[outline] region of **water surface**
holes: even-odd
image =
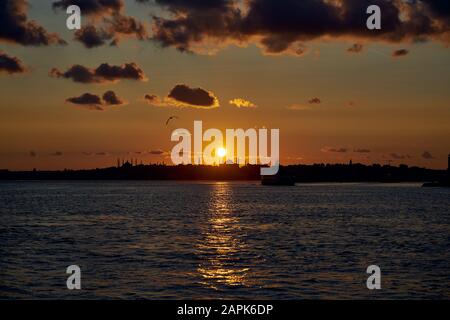
[[[131,181],[59,182],[38,181],[34,182],[0,182],[0,298],[80,298],[169,299],[226,298],[269,299],[430,298],[450,298],[450,189],[422,188],[417,184],[300,184],[294,187],[275,187],[261,186],[256,182],[175,182]],[[82,272],[82,291],[69,291],[66,287],[66,267],[73,264],[80,265]],[[372,292],[366,288],[366,267],[372,264],[380,265],[382,273],[382,290]]]

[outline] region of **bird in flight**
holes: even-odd
[[[171,116],[167,119],[166,124],[167,126],[171,120],[176,119],[180,119],[176,116]]]

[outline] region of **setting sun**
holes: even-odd
[[[217,156],[223,158],[221,157],[225,157],[227,153],[226,149],[222,147],[220,148],[218,148],[217,151]]]

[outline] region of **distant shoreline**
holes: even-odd
[[[168,180],[149,180],[125,179],[121,180],[109,179],[0,179],[0,183],[15,182],[169,182],[192,183],[213,183],[217,182],[221,183],[246,182],[256,183],[259,185],[260,180],[210,180],[182,180],[178,179]],[[425,183],[425,181],[310,181],[308,182],[296,182],[296,185],[335,184],[337,185],[342,184],[384,184],[388,185],[401,184],[419,184],[421,185]]]
[[[35,171],[18,171],[0,170],[0,181],[15,180],[28,180],[32,181],[43,180],[67,180],[82,181],[91,180],[96,181],[131,180],[180,181],[261,181],[260,165],[247,165],[243,166],[235,165],[205,166],[187,165],[169,166],[160,164],[150,165],[134,165],[127,163],[119,167],[101,168],[87,170]],[[378,183],[419,182],[441,181],[447,179],[449,171],[431,169],[401,165],[397,166],[373,164],[373,165],[354,164],[350,162],[349,164],[325,164],[280,166],[279,175],[291,177],[297,183],[320,183],[373,182]]]

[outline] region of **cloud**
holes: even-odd
[[[101,111],[104,109],[100,106],[102,105],[102,101],[100,97],[94,94],[86,93],[78,97],[74,97],[66,99],[66,101],[73,104],[85,106],[92,110],[96,110]]]
[[[372,151],[368,149],[354,149],[354,152],[357,153],[369,153]]]
[[[122,105],[126,103],[118,97],[115,92],[110,90],[104,93],[103,98],[102,96],[105,105]]]
[[[125,104],[124,100],[120,98],[112,91],[108,91],[103,94],[103,98],[95,94],[86,93],[78,97],[74,97],[66,99],[66,102],[84,107],[91,110],[104,111],[104,106],[116,106]]]
[[[348,51],[346,52],[353,53],[358,53],[362,52],[363,48],[364,48],[362,44],[356,43],[354,44],[346,50]]]
[[[234,105],[239,108],[257,108],[257,106],[253,103],[247,100],[240,98],[236,98],[231,100],[228,102],[232,105]]]
[[[229,0],[207,1],[156,0],[157,4],[167,11],[153,17],[153,34],[152,39],[164,47],[174,47],[181,51],[201,52],[207,46],[223,47],[232,44],[245,45],[253,43],[261,47],[264,53],[275,54],[304,54],[303,43],[323,38],[334,40],[345,40],[354,39],[356,44],[360,41],[373,41],[395,43],[409,43],[421,41],[440,41],[447,44],[450,42],[450,17],[448,5],[436,0],[397,1],[391,0],[284,0],[255,0],[241,1]],[[375,4],[381,8],[382,30],[370,30],[366,28],[367,15],[366,10],[368,6]],[[351,53],[361,49],[357,45]]]
[[[149,154],[154,155],[163,155],[167,154],[166,152],[160,149],[155,149],[157,150],[153,150],[149,151]]]
[[[60,38],[56,33],[50,33],[43,27],[36,22],[28,19],[27,13],[28,3],[26,0],[2,0],[0,3],[0,41],[12,42],[26,46],[37,46],[55,44],[65,44],[65,41]]]
[[[139,40],[144,40],[148,38],[147,30],[144,25],[133,17],[117,14],[110,18],[103,20],[107,25],[107,31],[114,34],[115,40],[117,43],[121,35],[122,36],[125,35],[131,36],[135,36]]]
[[[317,97],[315,97],[309,100],[308,100],[307,104],[298,104],[298,103],[288,106],[287,109],[292,110],[302,111],[307,110],[313,110],[312,105],[317,105],[322,103],[321,99]]]
[[[52,5],[53,9],[60,9],[65,11],[68,6],[72,5],[76,5],[80,7],[82,13],[88,15],[99,15],[107,13],[111,14],[115,12],[119,12],[124,6],[123,0],[62,0],[60,1],[54,1]]]
[[[108,43],[110,45],[116,45],[120,42],[122,38],[127,37],[135,38],[139,40],[145,40],[149,38],[145,25],[135,18],[123,14],[125,5],[123,0],[62,0],[53,3],[53,8],[65,10],[70,5],[78,5],[82,13],[88,17],[88,24],[84,25],[81,29],[75,32],[75,40],[80,42],[88,49],[104,45]]]
[[[326,153],[327,152],[341,153],[345,153],[349,150],[348,149],[343,147],[337,148],[323,147],[321,150],[321,151]]]
[[[51,77],[71,79],[75,82],[84,83],[98,83],[113,82],[125,79],[129,80],[144,81],[148,80],[144,72],[137,64],[132,62],[133,63],[127,63],[120,66],[114,66],[104,63],[95,69],[88,68],[81,65],[74,65],[64,72],[61,71],[54,67],[50,72]]]
[[[304,111],[305,110],[310,110],[313,108],[309,105],[299,104],[293,104],[286,107],[286,108],[290,110]]]
[[[63,152],[59,151],[55,151],[57,152],[51,153],[51,156],[63,156]]]
[[[321,100],[319,98],[315,97],[311,99],[307,102],[310,104],[320,104],[321,102]]]
[[[168,99],[163,99],[158,96],[159,95],[151,94],[146,94],[144,97],[144,101],[153,106],[161,107],[165,107],[174,106],[169,103],[171,102],[166,100]]]
[[[167,97],[173,99],[176,103],[180,103],[180,105],[184,105],[198,107],[214,107],[218,106],[218,101],[214,94],[201,88],[192,88],[184,84],[179,84],[172,89]]]
[[[137,2],[144,3],[150,3],[154,2],[160,5],[170,9],[171,11],[178,12],[184,12],[195,9],[196,10],[204,10],[221,9],[225,10],[229,2],[228,0],[212,0],[207,1],[201,0],[136,0]]]
[[[166,104],[179,107],[183,107],[204,108],[206,109],[219,107],[219,101],[217,97],[211,92],[201,88],[192,88],[184,84],[178,84],[169,92],[168,96],[163,100]]]
[[[37,157],[37,153],[34,151],[30,151],[29,154],[29,156],[33,158],[36,157]]]
[[[219,107],[219,101],[217,97],[211,92],[201,88],[192,88],[184,84],[178,84],[172,89],[166,97],[162,98],[154,94],[146,94],[143,99],[149,104],[154,106],[163,107],[185,107],[198,108],[209,109]]]
[[[409,51],[405,49],[401,49],[393,51],[392,56],[392,57],[396,58],[405,56],[409,54]]]
[[[409,159],[413,158],[409,155],[407,153],[406,155],[394,153],[390,153],[389,156],[392,158],[398,160]]]
[[[85,25],[79,30],[75,31],[75,40],[81,42],[85,47],[89,49],[101,46],[107,44],[114,46],[118,45],[122,38],[127,37],[133,37],[139,40],[143,40],[148,39],[148,34],[144,25],[136,19],[132,17],[116,14],[109,18],[104,18],[102,24],[97,26],[92,24]]]
[[[112,41],[112,36],[103,29],[98,29],[93,25],[86,25],[80,29],[75,32],[75,40],[76,40],[84,44],[85,47],[89,49],[91,48],[98,47],[104,45],[108,41]]]
[[[156,102],[159,101],[159,97],[157,95],[151,94],[146,94],[144,97],[144,99],[150,103],[152,102]]]
[[[10,74],[19,73],[23,73],[26,71],[26,67],[23,64],[18,58],[7,55],[7,54],[0,51],[0,73],[4,72]]]
[[[433,155],[429,152],[428,151],[424,151],[421,156],[422,156],[422,158],[429,160],[434,159]]]

